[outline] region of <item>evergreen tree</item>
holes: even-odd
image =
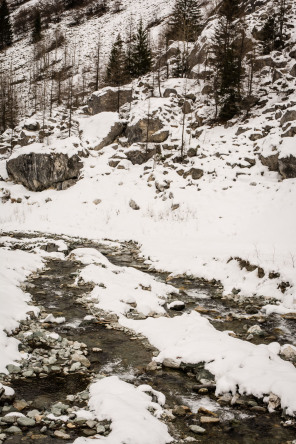
[[[152,64],[152,54],[149,46],[148,35],[147,31],[144,29],[142,20],[141,20],[138,28],[136,33],[133,37],[133,40],[131,46],[130,51],[129,59],[127,63],[131,77],[138,77],[144,75],[151,70]]]
[[[172,19],[171,24],[172,26],[171,33],[174,38],[187,41],[195,41],[197,37],[200,33],[202,28],[202,20],[200,10],[199,2],[196,0],[176,0],[172,15]]]
[[[36,43],[40,41],[42,37],[41,30],[42,29],[41,24],[41,14],[39,9],[36,9],[35,12],[33,27],[32,35],[32,39],[33,43]]]
[[[2,2],[0,6],[0,50],[4,49],[12,44],[13,35],[10,20],[10,16],[8,7],[7,2],[6,0],[2,0]]]
[[[214,81],[215,97],[219,100],[220,110],[220,119],[227,120],[233,117],[237,110],[240,99],[240,89],[242,73],[242,62],[244,38],[245,37],[243,28],[239,18],[239,0],[223,0],[221,6],[219,13],[219,20],[216,29],[212,49],[213,56],[211,62],[215,72]]]
[[[114,86],[120,86],[124,84],[126,80],[125,69],[125,56],[123,48],[123,42],[119,33],[115,42],[112,47],[107,68],[106,77],[106,81],[109,85]]]

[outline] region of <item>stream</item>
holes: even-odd
[[[185,438],[191,437],[193,442],[212,444],[286,444],[294,442],[296,435],[295,423],[278,411],[270,414],[262,401],[250,396],[241,396],[233,405],[218,398],[211,389],[200,389],[197,383],[197,373],[202,368],[197,366],[185,366],[180,369],[163,368],[152,371],[146,368],[157,352],[147,340],[115,326],[106,319],[92,318],[88,307],[79,299],[92,291],[91,284],[75,285],[75,279],[84,265],[66,255],[65,259],[47,257],[45,268],[29,277],[25,285],[34,305],[41,307],[41,313],[50,313],[57,317],[65,317],[66,321],[60,324],[42,323],[37,319],[22,322],[18,331],[13,334],[18,338],[24,338],[24,351],[36,354],[38,363],[38,353],[49,360],[48,372],[42,368],[40,372],[30,376],[28,369],[26,376],[12,373],[8,376],[0,375],[0,382],[12,386],[16,394],[13,405],[8,401],[0,406],[0,433],[5,433],[6,437],[3,442],[13,444],[26,443],[55,444],[63,442],[71,443],[79,436],[94,436],[97,425],[75,421],[75,413],[67,425],[60,421],[39,419],[33,426],[21,426],[21,433],[11,434],[6,432],[7,427],[1,419],[7,412],[18,412],[16,401],[24,401],[21,411],[24,415],[35,409],[42,415],[56,404],[61,403],[71,407],[86,408],[88,399],[87,388],[99,375],[116,376],[135,385],[148,384],[166,396],[166,408],[174,413],[164,419],[176,443],[191,442]],[[217,330],[230,330],[239,338],[258,344],[276,341],[283,345],[295,336],[296,320],[284,318],[278,315],[264,316],[259,312],[265,302],[257,298],[242,301],[222,297],[222,289],[218,282],[206,282],[201,280],[178,277],[170,280],[170,284],[181,290],[177,298],[185,303],[184,311],[167,310],[170,316],[178,316],[186,311],[196,310],[209,319]],[[158,281],[166,282],[169,274],[158,271],[149,271],[134,243],[113,244],[107,243],[100,244],[84,239],[72,239],[64,237],[22,233],[16,234],[4,233],[13,240],[9,248],[31,249],[35,239],[47,237],[42,248],[48,251],[56,251],[55,241],[62,239],[68,246],[68,254],[74,249],[83,247],[94,248],[102,253],[114,264],[120,266],[132,266],[146,273],[151,273]],[[44,334],[57,334],[66,341],[65,350],[70,346],[82,350],[89,363],[88,367],[79,367],[74,371],[68,368],[67,356],[55,350],[56,362],[50,360],[52,353],[51,345],[42,343],[44,337],[29,340],[25,333],[31,329],[33,324],[36,332],[40,324]],[[197,435],[190,430],[189,425],[199,424],[197,411],[200,407],[220,418],[219,422],[202,425],[207,431],[202,435]],[[251,327],[258,324],[262,327],[263,334],[251,337],[246,331]],[[111,431],[107,422],[103,427],[105,437]],[[61,431],[64,437],[60,437],[57,431]]]

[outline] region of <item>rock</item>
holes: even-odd
[[[216,417],[208,416],[201,416],[200,419],[200,423],[203,424],[212,424],[219,423],[220,421],[220,419]]]
[[[182,301],[175,301],[169,304],[168,305],[168,309],[178,311],[182,311],[185,307],[185,303]]]
[[[34,119],[30,118],[32,119],[27,119],[24,123],[24,128],[29,131],[38,131],[40,129],[40,125],[38,121]]]
[[[124,125],[121,122],[117,121],[110,127],[108,134],[101,140],[99,144],[94,146],[93,149],[98,150],[100,150],[106,146],[110,145],[111,144],[122,134],[124,129]]]
[[[296,347],[292,347],[292,346],[285,344],[281,349],[281,355],[285,357],[285,358],[289,360],[293,360],[296,359]]]
[[[215,417],[217,417],[217,414],[209,410],[204,407],[200,407],[198,410],[199,415],[200,414],[204,414],[208,416]]]
[[[97,433],[96,430],[91,429],[87,428],[85,429],[82,430],[82,431],[85,436],[93,436]]]
[[[100,434],[104,434],[106,430],[104,426],[100,425],[98,425],[96,429],[97,433]]]
[[[274,412],[272,411],[276,410],[279,406],[280,408],[281,402],[280,398],[276,395],[272,393],[271,393],[269,397],[268,406],[269,413],[270,412]]]
[[[72,360],[72,361],[81,363],[83,365],[88,368],[92,365],[91,364],[89,360],[83,355],[77,354],[79,353],[74,353],[71,358]]]
[[[192,108],[190,102],[186,100],[183,105],[182,108],[182,112],[185,114],[190,114],[192,112]]]
[[[174,408],[172,412],[175,416],[182,417],[186,416],[190,411],[190,409],[186,406],[179,405]]]
[[[195,157],[197,154],[197,149],[193,148],[190,148],[187,152],[187,156],[191,158],[191,157]]]
[[[69,158],[67,154],[60,153],[44,154],[38,153],[31,153],[18,156],[18,157],[8,160],[6,166],[9,177],[17,183],[20,183],[30,190],[33,191],[41,191],[49,188],[64,189],[69,185],[73,185],[78,179],[80,171],[83,165],[78,155],[75,155]]]
[[[295,157],[291,155],[289,156],[284,158],[280,158],[278,164],[279,162],[279,171],[283,178],[285,179],[296,178],[296,157]],[[296,141],[295,144],[296,146]]]
[[[5,430],[6,433],[11,434],[22,434],[22,432],[20,428],[16,426],[12,426]]]
[[[165,358],[162,363],[162,364],[164,367],[173,368],[180,368],[180,362],[177,361],[173,359],[169,358]]]
[[[189,428],[193,433],[199,434],[203,434],[207,431],[205,429],[199,426],[195,425],[190,425]]]
[[[130,209],[131,208],[134,210],[140,210],[140,208],[135,201],[131,199],[129,202]]]
[[[164,129],[163,123],[158,118],[152,118],[152,117],[148,120],[147,118],[141,119],[132,125],[130,123],[127,127],[126,131],[126,135],[128,139],[129,144],[137,143],[141,142],[144,143],[149,142],[158,143],[155,141],[158,140],[161,142],[165,141],[168,136],[167,131],[160,131]]]
[[[169,135],[169,132],[170,131],[162,129],[164,130],[160,130],[151,135],[149,139],[149,142],[156,143],[162,143],[166,141],[168,139]]]
[[[34,419],[36,419],[37,416],[40,416],[40,412],[36,409],[30,411],[26,414],[27,416],[28,417]]]
[[[127,159],[134,165],[140,165],[146,162],[151,158],[157,153],[157,150],[148,148],[147,150],[145,149],[132,149],[128,151],[125,152]]]
[[[203,177],[204,173],[205,172],[201,169],[195,168],[191,168],[190,170],[184,173],[183,177],[186,178],[189,176],[191,176],[193,180],[198,180]]]
[[[88,113],[92,115],[97,114],[103,112],[118,112],[118,104],[120,108],[124,104],[132,102],[132,88],[129,86],[124,86],[120,88],[119,92],[117,88],[109,87],[104,88],[92,94],[88,102]]]
[[[81,364],[80,362],[76,362],[72,364],[70,368],[70,372],[74,372],[80,369],[81,368]]]
[[[11,374],[16,374],[21,373],[22,370],[21,369],[19,366],[12,364],[10,364],[6,367],[8,371]]]
[[[25,417],[21,417],[17,419],[17,421],[18,425],[22,427],[34,427],[35,425],[35,420],[31,418]]]
[[[151,361],[146,367],[146,371],[156,371],[157,369],[157,363],[155,361]]]
[[[254,335],[260,335],[264,332],[263,331],[259,325],[254,325],[248,329],[247,332],[248,333]]]
[[[54,433],[55,436],[60,439],[67,440],[71,438],[72,437],[68,434],[62,431],[58,430],[57,429]]]
[[[265,156],[259,155],[259,158],[261,162],[264,166],[267,166],[270,171],[278,171],[278,161],[279,155],[277,152],[276,154],[264,157]]]
[[[170,97],[173,93],[173,95],[177,95],[177,91],[175,89],[171,88],[166,88],[163,94],[163,97],[166,98]]]
[[[285,111],[285,112],[283,116],[280,121],[280,125],[282,126],[288,122],[295,121],[296,119],[296,109],[292,109]]]
[[[290,71],[290,75],[294,77],[296,77],[296,64],[294,64],[294,65]]]
[[[22,411],[23,410],[27,407],[28,407],[28,403],[24,400],[19,400],[21,401],[15,401],[13,404],[14,408],[18,410],[18,411]]]

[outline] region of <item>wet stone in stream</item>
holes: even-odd
[[[35,427],[23,426],[17,422],[8,426],[21,428],[21,434],[7,435],[8,424],[0,424],[0,433],[4,432],[7,436],[5,442],[16,444],[24,442],[41,444],[55,444],[62,441],[72,443],[77,436],[91,436],[96,433],[109,434],[109,423],[87,424],[85,420],[80,421],[75,412],[80,408],[87,408],[88,396],[87,386],[99,375],[116,375],[137,385],[148,384],[166,395],[165,414],[163,420],[167,423],[176,443],[195,442],[210,444],[286,444],[295,440],[295,427],[282,427],[281,421],[289,418],[281,418],[279,413],[267,414],[266,405],[252,397],[238,396],[234,402],[233,396],[215,397],[215,385],[211,374],[207,373],[202,364],[195,366],[182,366],[178,369],[150,366],[155,350],[145,341],[134,336],[111,319],[104,321],[96,316],[84,321],[85,316],[93,315],[91,304],[87,305],[84,298],[92,289],[91,285],[75,284],[75,280],[83,265],[73,260],[50,259],[43,270],[30,278],[26,284],[26,291],[30,293],[35,305],[41,306],[41,316],[43,320],[49,313],[56,317],[66,317],[65,322],[60,324],[46,322],[42,324],[36,320],[22,323],[17,337],[21,340],[23,351],[32,353],[32,359],[30,363],[21,362],[21,371],[3,377],[3,382],[10,383],[15,390],[19,408],[22,400],[27,404],[20,412],[29,418],[33,416]],[[200,305],[211,322],[221,330],[232,330],[239,335],[247,335],[247,329],[243,330],[241,316],[247,316],[243,305],[237,306],[234,300],[221,298],[221,289],[218,283],[209,284],[195,280],[179,278],[169,283],[183,289],[177,297],[186,306],[181,310],[188,311]],[[99,249],[116,265],[130,265],[148,272],[143,260],[137,260],[137,251],[134,244],[124,244],[122,250],[79,240],[71,241],[67,240],[69,253],[72,249],[86,246]],[[2,418],[10,411],[16,411],[12,400],[4,403],[0,414]],[[153,272],[154,276],[165,283],[168,274]],[[259,322],[257,317],[246,321],[248,329]],[[269,320],[259,325],[270,334]],[[60,414],[69,416],[68,424],[58,419]],[[170,316],[179,316],[183,311],[169,310]],[[57,420],[48,419],[47,415],[55,413]],[[202,434],[196,434],[198,426],[206,431]],[[230,312],[234,313],[227,322],[226,317]]]

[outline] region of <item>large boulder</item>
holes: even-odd
[[[30,190],[33,191],[41,191],[50,188],[60,189],[65,189],[72,185],[78,180],[80,171],[83,165],[78,154],[68,157],[68,154],[60,153],[49,153],[45,154],[41,153],[30,153],[28,154],[22,154],[7,161],[6,167],[9,176],[15,183],[20,183]]]
[[[150,118],[149,120],[146,118],[142,118],[132,125],[128,125],[126,131],[126,135],[130,144],[137,143],[149,142],[156,143],[161,143],[165,141],[169,135],[169,131],[165,130],[163,124],[159,118]]]
[[[93,93],[90,98],[88,102],[88,113],[92,115],[97,114],[103,112],[117,112],[119,108],[123,105],[132,101],[133,92],[131,86],[124,86],[119,89],[114,87],[107,87]]]
[[[271,155],[267,156],[259,155],[260,160],[263,165],[269,167],[267,168],[271,171],[278,171],[278,161],[279,153],[278,153]]]

